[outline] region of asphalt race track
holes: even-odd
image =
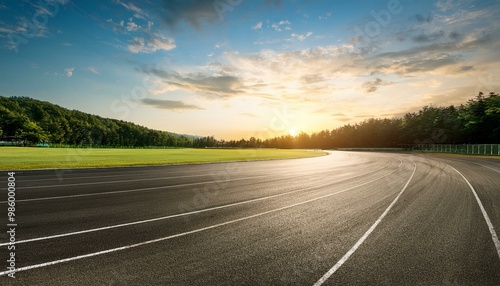
[[[479,158],[367,152],[333,152],[327,156],[302,159],[170,166],[97,169],[16,171],[15,279],[7,276],[8,243],[7,210],[7,172],[1,177],[2,234],[0,238],[0,285],[500,285],[500,244],[496,235],[500,230],[500,160]]]

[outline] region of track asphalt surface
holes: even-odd
[[[2,171],[0,206],[2,210],[0,244],[0,285],[500,285],[500,245],[497,234],[500,230],[500,160],[482,158],[437,156],[414,153],[334,152],[326,156],[302,159],[168,166],[92,169],[16,171],[15,279],[7,276],[9,229],[7,225],[7,171]]]

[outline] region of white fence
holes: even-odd
[[[415,145],[411,145],[408,147],[412,150],[417,150],[431,152],[449,153],[464,154],[487,155],[493,155],[500,156],[500,144],[463,144],[459,145],[441,144],[417,144]]]

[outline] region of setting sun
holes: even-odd
[[[296,130],[292,128],[289,130],[289,134],[292,136],[296,136],[297,134]]]

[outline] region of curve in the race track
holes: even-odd
[[[111,279],[115,284],[246,285],[318,285],[415,284],[499,285],[500,277],[500,244],[497,234],[500,223],[500,160],[471,157],[450,157],[414,153],[332,152],[328,156],[305,159],[168,166],[98,169],[65,170],[64,176],[53,170],[25,171],[16,172],[17,200],[16,216],[19,222],[16,246],[18,260],[15,282],[5,277],[10,271],[0,271],[1,284],[38,285],[68,284],[82,285],[107,283]],[[0,256],[7,257],[8,240],[0,238]]]

